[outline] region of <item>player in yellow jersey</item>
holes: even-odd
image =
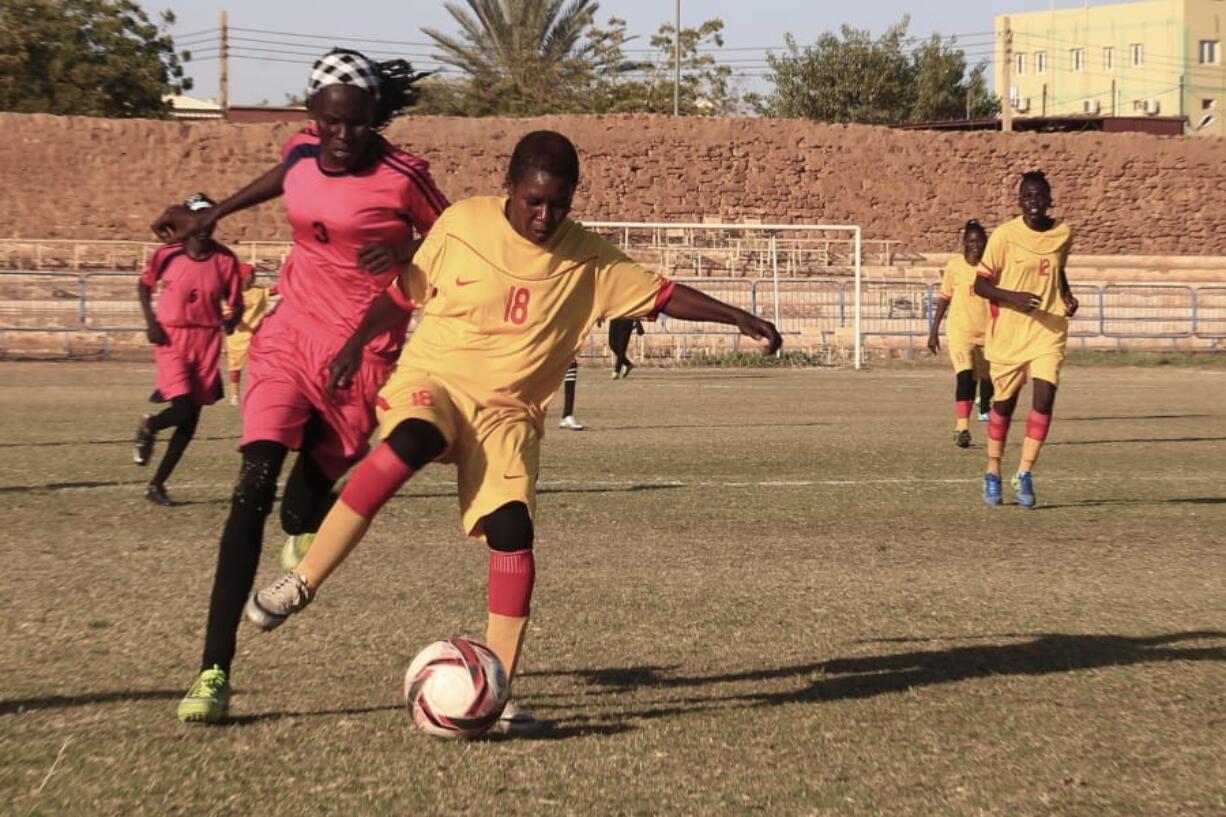
[[[931,323],[927,346],[934,355],[940,350],[939,329],[942,320],[947,313],[949,317],[946,329],[948,351],[955,373],[955,444],[962,449],[970,446],[969,420],[978,383],[981,406],[981,419],[985,421],[992,396],[992,386],[983,349],[989,315],[988,302],[974,293],[977,271],[987,243],[987,233],[977,220],[970,220],[965,226],[963,233],[963,253],[949,260],[943,274],[937,306]]]
[[[545,409],[596,321],[646,317],[661,313],[682,319],[730,324],[775,352],[783,341],[773,324],[640,267],[606,240],[567,218],[579,177],[578,155],[569,140],[554,131],[536,131],[519,140],[509,163],[506,197],[475,197],[452,205],[438,219],[400,279],[371,310],[353,338],[332,364],[337,386],[346,387],[365,339],[401,308],[420,307],[422,316],[394,371],[380,393],[378,407],[383,442],[357,467],[298,568],[251,598],[247,617],[262,628],[271,629],[311,601],[321,584],[359,542],[379,508],[416,472],[434,460],[456,464],[462,528],[471,536],[483,537],[489,549],[487,642],[514,678],[525,632],[535,575],[533,549],[537,483]],[[506,732],[531,731],[541,725],[509,703],[496,729]]]
[[[226,337],[226,352],[232,405],[238,405],[242,372],[244,368],[251,339],[269,309],[270,302],[276,291],[275,287],[260,287],[255,285],[255,270],[250,264],[240,264],[243,288],[243,313],[239,322],[232,333]]]
[[[1019,391],[1028,378],[1033,379],[1033,406],[1029,416],[1018,472],[1012,482],[1019,506],[1032,509],[1037,502],[1031,472],[1048,433],[1068,335],[1068,322],[1079,307],[1067,281],[1065,268],[1071,244],[1071,228],[1047,214],[1052,204],[1051,186],[1042,171],[1023,174],[1018,196],[1022,215],[998,227],[989,239],[974,291],[991,302],[991,317],[985,348],[996,393],[988,426],[988,455],[983,500],[989,507],[1001,505],[1001,460]]]

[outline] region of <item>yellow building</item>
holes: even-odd
[[[1150,0],[1139,2],[1082,7],[996,16],[996,87],[1002,98],[1006,17],[1012,31],[1011,100],[1014,117],[1089,115],[1116,116],[1181,116],[1187,118],[1187,134],[1226,136],[1226,61],[1223,57],[1223,27],[1226,23],[1226,0]]]

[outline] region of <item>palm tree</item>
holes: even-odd
[[[583,31],[593,22],[598,3],[592,0],[465,0],[466,9],[459,3],[447,2],[445,7],[461,28],[457,38],[427,27],[423,32],[433,40],[441,52],[437,59],[461,70],[482,87],[511,93],[523,98],[538,97],[539,93],[566,91],[566,79],[591,69],[595,57],[592,42],[582,40]]]

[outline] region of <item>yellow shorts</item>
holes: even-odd
[[[968,370],[973,371],[973,375],[976,380],[986,379],[989,375],[989,366],[984,354],[984,349],[982,341],[977,343],[959,338],[952,338],[947,336],[946,342],[951,363],[956,374]]]
[[[231,334],[225,337],[227,365],[228,371],[241,371],[245,366],[248,350],[253,333],[237,330]]]
[[[1013,397],[1030,378],[1047,381],[1056,386],[1059,382],[1059,376],[1065,356],[1060,353],[1052,353],[1022,363],[1008,364],[990,363],[991,378],[994,386],[993,401],[1002,401]]]
[[[376,409],[382,438],[407,419],[420,419],[436,425],[449,445],[438,461],[455,463],[458,472],[457,479],[462,526],[470,536],[482,536],[481,522],[486,516],[509,502],[523,502],[534,519],[536,510],[536,489],[540,460],[540,433],[532,418],[521,408],[479,406],[464,393],[421,371],[399,367],[380,391]]]

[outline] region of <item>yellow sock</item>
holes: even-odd
[[[490,612],[488,616],[486,643],[504,665],[510,679],[514,677],[526,633],[527,617],[510,617]]]
[[[304,558],[296,569],[297,573],[304,578],[313,590],[318,590],[320,585],[344,560],[352,549],[360,542],[371,522],[358,514],[341,500],[337,500],[328,514]]]
[[[987,473],[1000,476],[1001,470],[1001,462],[1003,455],[1005,444],[1003,440],[994,440],[990,438],[986,441],[987,453]]]
[[[1028,472],[1032,470],[1043,445],[1043,441],[1026,436],[1023,442],[1021,460],[1019,466],[1019,473]]]

